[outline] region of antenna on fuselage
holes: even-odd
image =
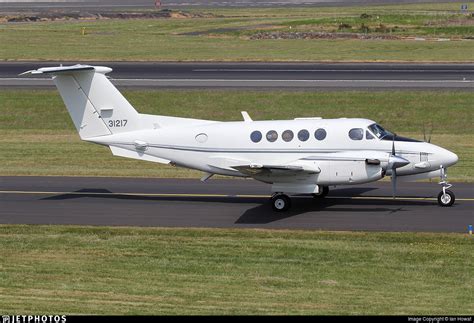
[[[431,120],[430,125],[430,130],[428,140],[426,138],[426,133],[425,124],[423,124],[423,138],[425,142],[430,143],[433,130],[433,124]]]
[[[245,122],[251,122],[253,121],[249,115],[246,111],[241,111],[242,116]]]

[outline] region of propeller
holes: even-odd
[[[433,124],[431,120],[430,122],[430,131],[429,136],[427,141],[426,138],[426,132],[425,125],[423,122],[423,141],[429,143],[430,143],[433,130]],[[430,183],[432,180],[431,176],[429,179]]]
[[[396,169],[404,166],[410,163],[408,160],[400,156],[396,156],[395,144],[395,140],[396,134],[393,134],[392,147],[391,153],[388,159],[388,162],[387,169],[391,170],[391,177],[392,189],[393,197],[395,200],[396,194],[397,178],[397,174]]]
[[[396,183],[397,185],[396,169],[394,164],[393,162],[392,169],[391,181],[392,185],[392,193],[394,200],[396,196]],[[395,134],[393,134],[392,146],[391,157],[396,157],[395,146]]]

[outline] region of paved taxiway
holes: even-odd
[[[11,0],[0,0],[0,9],[4,11],[29,10],[39,10],[43,11],[55,9],[68,10],[84,10],[100,12],[106,10],[129,9],[150,9],[155,8],[155,3],[161,3],[161,8],[174,8],[178,9],[195,8],[204,8],[267,7],[271,7],[320,6],[359,6],[379,4],[395,4],[418,3],[446,2],[446,0],[200,0],[196,1],[182,0],[168,0],[164,1],[144,0],[65,0],[61,1],[55,0],[23,0],[19,1]]]
[[[437,205],[436,198],[440,188],[435,181],[431,183],[399,183],[399,199],[391,199],[391,184],[385,181],[357,186],[332,189],[328,197],[323,200],[315,200],[309,197],[293,197],[293,208],[288,213],[274,213],[269,202],[269,186],[252,180],[210,180],[205,183],[189,179],[98,178],[77,177],[0,177],[0,224],[57,224],[133,226],[258,228],[385,231],[465,232],[468,225],[474,223],[474,184],[456,183],[452,189],[456,194],[457,200],[452,208],[442,208]]]
[[[117,86],[145,88],[224,88],[279,89],[284,88],[309,89],[313,90],[318,89],[436,89],[440,88],[474,90],[474,64],[398,64],[376,63],[344,63],[332,64],[310,63],[182,63],[134,62],[89,62],[84,64],[100,65],[112,67],[114,71],[108,75]],[[71,65],[77,62],[0,62],[0,87],[54,87],[53,83],[50,79],[43,76],[36,78],[27,78],[17,75],[25,71],[42,67],[56,66],[60,64]]]

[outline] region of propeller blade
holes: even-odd
[[[424,122],[423,125],[423,141],[426,142],[427,142],[426,139],[426,130]]]
[[[393,157],[395,154],[395,134],[393,134],[392,147],[392,153],[391,153]]]
[[[392,191],[393,199],[397,198],[396,197],[396,191],[397,181],[396,168],[392,169],[391,184],[392,182]]]

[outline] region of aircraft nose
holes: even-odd
[[[457,163],[458,161],[458,156],[454,153],[448,150],[444,149],[443,150],[441,158],[442,162],[442,163],[444,167],[448,167]]]

